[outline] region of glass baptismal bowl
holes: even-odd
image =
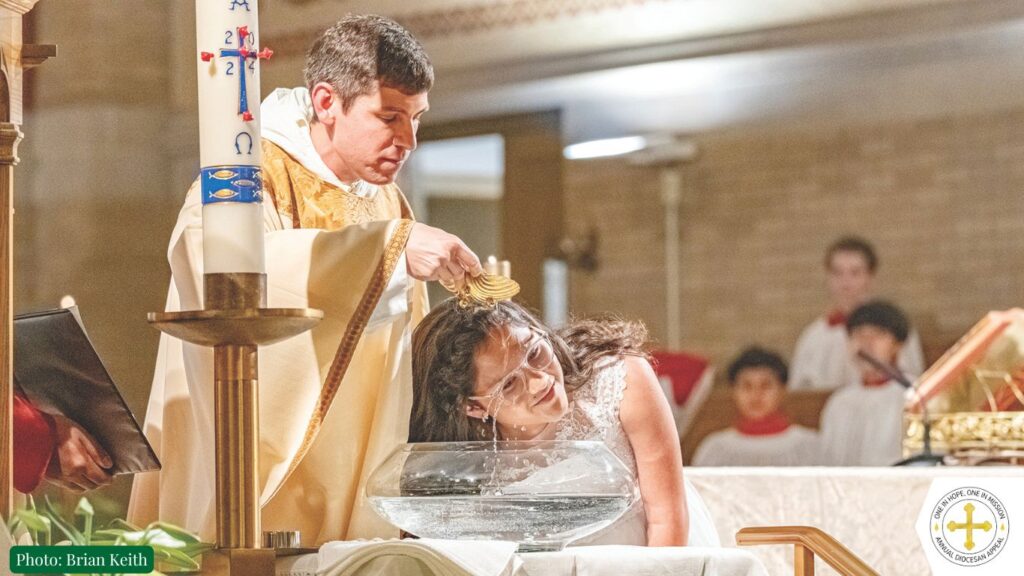
[[[581,441],[497,442],[468,442],[403,444],[372,473],[365,494],[379,515],[407,533],[426,538],[473,540],[502,540],[518,542],[520,551],[559,550],[572,541],[591,534],[612,523],[635,502],[639,494],[635,478],[622,462],[600,442]]]

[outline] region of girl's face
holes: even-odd
[[[516,430],[549,424],[562,418],[568,410],[568,402],[561,367],[548,339],[543,333],[526,326],[496,327],[478,347],[474,359],[475,374],[474,388],[467,407],[467,414],[471,417],[483,419],[486,415],[495,418],[502,438],[518,438]]]

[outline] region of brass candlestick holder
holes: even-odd
[[[266,275],[259,273],[217,273],[204,275],[204,309],[178,312],[149,313],[147,321],[165,333],[191,343],[214,348],[217,550],[203,557],[203,573],[236,576],[274,576],[275,550],[261,547],[261,536],[258,477],[259,425],[258,374],[258,346],[276,343],[311,329],[323,318],[322,312],[314,309],[266,308]]]

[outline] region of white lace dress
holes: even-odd
[[[556,437],[560,440],[601,440],[636,476],[637,466],[633,451],[619,418],[619,409],[626,387],[626,366],[620,358],[614,358],[604,362],[593,381],[576,390],[571,396],[569,414],[559,422]],[[572,545],[646,545],[646,516],[641,498],[612,525],[592,535],[577,541]],[[693,486],[686,479],[685,487],[689,517],[689,546],[720,546],[720,541],[706,506]]]

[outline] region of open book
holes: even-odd
[[[160,463],[137,422],[111,378],[86,334],[76,307],[16,316],[14,324],[14,381],[31,403],[43,412],[62,415],[76,422],[91,434],[113,459],[112,474],[126,474],[158,470]]]
[[[940,412],[994,412],[1017,411],[1024,409],[1024,310],[1015,308],[1010,310],[989,312],[930,368],[918,380],[917,387],[922,397],[929,402],[929,407]],[[916,401],[908,401],[908,411],[919,412]]]

